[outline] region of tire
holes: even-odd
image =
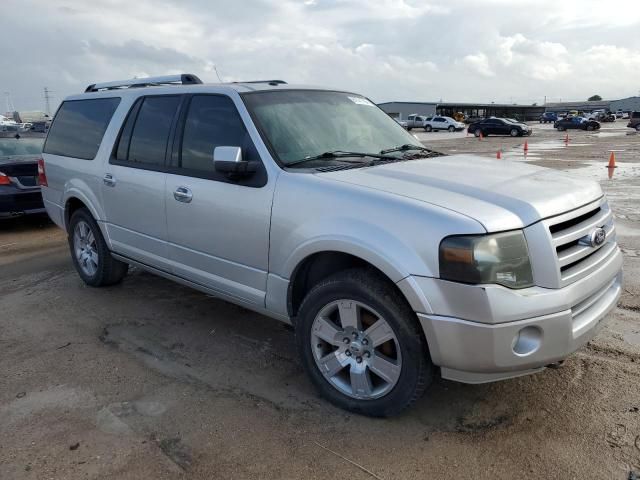
[[[377,272],[365,269],[354,269],[337,273],[325,279],[311,289],[303,300],[295,323],[297,348],[305,370],[321,395],[335,405],[349,411],[375,417],[385,417],[398,414],[420,398],[433,379],[433,367],[425,338],[413,311],[393,285]],[[322,372],[320,365],[324,365],[328,372]],[[359,391],[352,382],[363,387]]]
[[[424,128],[425,132],[431,132],[432,130],[432,126],[430,125],[426,125]]]
[[[78,274],[87,285],[97,287],[112,285],[121,282],[128,270],[129,265],[113,258],[102,235],[101,231],[94,219],[87,209],[81,208],[73,213],[69,222],[68,241],[73,262]]]
[[[407,127],[407,131],[411,131],[412,129],[412,127]]]
[[[640,123],[636,125],[635,128],[636,131],[640,132]]]
[[[557,127],[556,127],[558,131],[564,131],[567,129],[563,128],[565,127],[559,126]]]
[[[519,136],[520,132],[516,129],[514,128],[510,130],[510,135],[511,137],[515,137]]]
[[[450,126],[448,129],[449,132],[453,133],[455,131],[455,127],[454,126]]]
[[[474,132],[474,136],[476,137],[480,137],[481,133],[483,136],[487,136],[483,134],[482,133],[480,129],[476,129]]]

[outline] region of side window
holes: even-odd
[[[120,98],[100,98],[96,99],[64,101],[56,114],[43,149],[44,153],[89,160],[94,160],[107,127],[116,109],[120,102]]]
[[[409,115],[408,117],[408,121],[412,121],[415,120],[415,116],[413,115]]]
[[[153,166],[158,167],[164,165],[169,136],[172,124],[181,99],[180,96],[160,96],[156,97],[146,97],[137,103],[130,113],[128,120],[122,132],[116,153],[116,158],[121,161],[125,161],[143,166]],[[126,129],[132,125],[131,131]],[[136,107],[138,111],[133,114]]]
[[[443,122],[446,120],[442,119],[444,118],[438,117],[433,121],[439,122]]]
[[[237,146],[242,148],[243,159],[249,161],[258,160],[258,155],[233,102],[230,98],[220,95],[194,95],[191,100],[185,120],[182,141],[180,167],[185,170],[196,172],[214,173],[213,154],[215,147],[222,146]]]

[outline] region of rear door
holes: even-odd
[[[171,138],[176,125],[178,109],[183,97],[178,95],[140,97],[130,111],[121,131],[103,178],[102,191],[105,209],[106,225],[114,251],[148,265],[169,271],[165,201],[166,163]]]
[[[264,166],[232,99],[225,95],[205,94],[189,96],[180,123],[166,183],[165,196],[170,256],[175,274],[237,299],[264,307],[267,278],[271,206],[275,182],[269,182]],[[241,146],[244,160],[259,162],[258,172],[249,177],[233,178],[214,170],[213,153],[216,146]]]

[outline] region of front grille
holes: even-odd
[[[563,287],[587,275],[598,268],[616,249],[615,229],[612,213],[606,201],[602,200],[602,203],[579,209],[572,215],[571,213],[562,215],[547,222],[553,245],[556,253],[561,282]],[[596,228],[604,228],[606,235],[606,240],[601,245],[595,246],[590,245],[590,237]]]

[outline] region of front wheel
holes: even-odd
[[[636,131],[639,132],[640,132],[640,124],[639,124],[635,126]]]
[[[433,368],[425,339],[413,311],[392,284],[375,272],[363,269],[355,269],[338,273],[317,284],[305,297],[296,320],[296,342],[303,366],[321,395],[339,407],[361,414],[380,417],[398,414],[417,400],[432,381]]]
[[[587,131],[593,131],[594,129],[595,128],[591,125],[588,125],[586,128]]]
[[[519,135],[519,131],[515,128],[510,130],[510,136],[513,137],[517,137]]]
[[[453,133],[455,131],[455,127],[454,126],[450,126],[449,128],[448,126],[448,131]]]
[[[111,285],[118,283],[123,279],[128,270],[128,264],[124,263],[113,258],[110,253],[100,230],[95,220],[87,209],[81,208],[73,213],[69,222],[69,228],[68,241],[74,265],[79,275],[87,285],[97,287]]]

